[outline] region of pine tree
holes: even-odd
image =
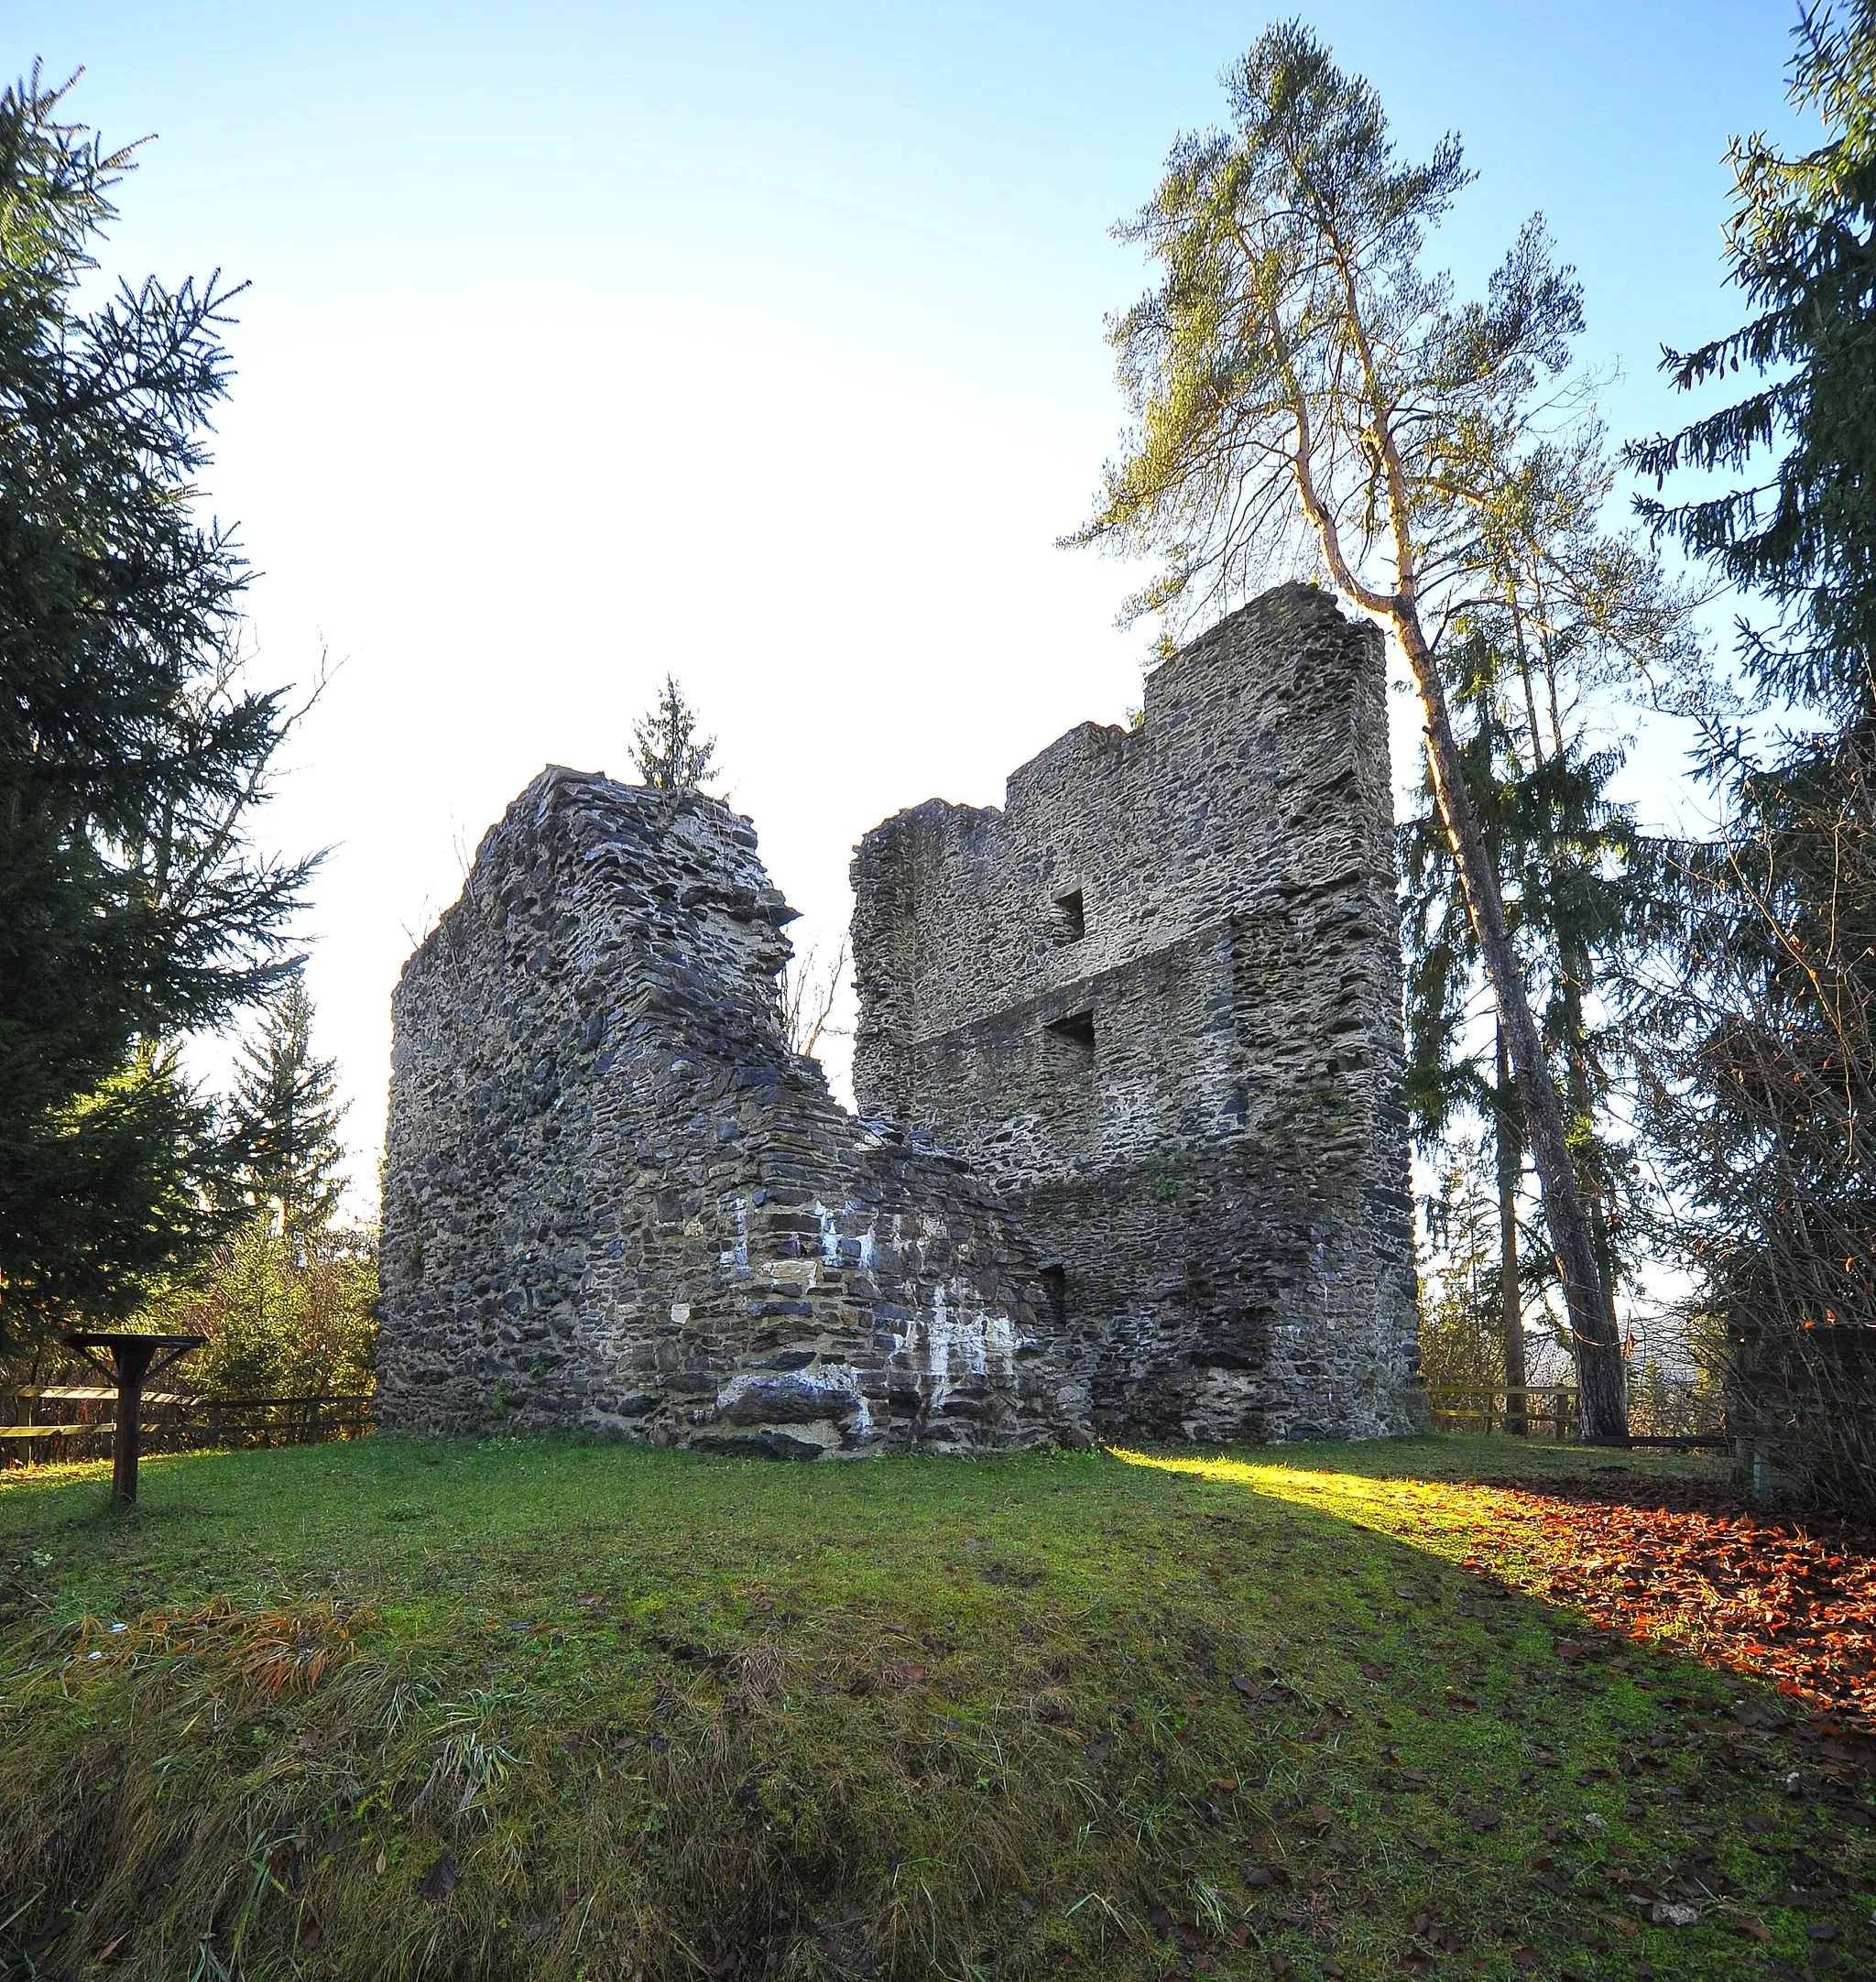
[[[234,1146],[239,1152],[243,1193],[296,1252],[329,1226],[343,1195],[345,1150],[338,1136],[344,1107],[336,1104],[336,1062],[313,1056],[311,1044],[312,1007],[297,972],[266,1011],[257,1036],[245,1046],[237,1076],[234,1107]]]
[[[714,763],[715,738],[700,738],[697,713],[688,705],[674,677],[667,675],[657,702],[635,725],[635,759],[644,784],[657,790],[702,790]]]
[[[65,91],[43,87],[38,71],[0,94],[0,1343],[29,1343],[66,1319],[125,1314],[151,1282],[200,1253],[215,1236],[213,1136],[164,1044],[265,993],[282,969],[278,949],[311,866],[256,856],[245,828],[289,719],[278,696],[243,691],[237,656],[244,564],[227,532],[194,519],[192,479],[207,460],[203,436],[229,376],[221,334],[234,294],[217,279],[168,289],[152,279],[82,308],[95,245],[115,215],[110,191],[135,161],[60,118]]]
[[[1470,178],[1450,136],[1422,164],[1401,158],[1373,90],[1342,72],[1309,31],[1293,22],[1269,29],[1227,79],[1236,127],[1181,138],[1154,197],[1119,234],[1161,264],[1161,285],[1115,322],[1110,332],[1135,424],[1125,460],[1109,466],[1098,511],[1074,540],[1160,558],[1162,570],[1129,608],[1180,616],[1229,603],[1307,553],[1346,600],[1392,635],[1416,688],[1433,796],[1509,1050],[1577,1346],[1586,1432],[1620,1438],[1625,1427],[1622,1368],[1570,1151],[1565,1107],[1511,935],[1452,721],[1441,648],[1462,607],[1483,587],[1535,626],[1549,619],[1544,599],[1595,593],[1595,572],[1558,555],[1594,542],[1594,532],[1525,527],[1528,513],[1562,511],[1578,463],[1600,439],[1545,432],[1543,382],[1564,371],[1582,320],[1579,288],[1533,218],[1477,301],[1455,303],[1450,280],[1423,267],[1424,242]]]

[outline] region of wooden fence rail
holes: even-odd
[[[1478,1429],[1489,1435],[1500,1430],[1512,1413],[1511,1399],[1522,1399],[1526,1419],[1533,1433],[1546,1431],[1558,1443],[1578,1435],[1579,1421],[1576,1385],[1499,1387],[1429,1384],[1426,1392],[1435,1430]]]
[[[371,1428],[369,1393],[206,1398],[178,1392],[148,1392],[143,1398],[142,1449],[147,1452],[303,1444],[365,1435]],[[33,1459],[42,1449],[61,1459],[80,1455],[82,1447],[115,1436],[115,1392],[109,1388],[60,1385],[0,1385],[0,1414],[11,1404],[15,1423],[0,1425],[0,1465]],[[48,1420],[48,1406],[60,1414]]]
[[[1426,1389],[1434,1431],[1480,1431],[1489,1435],[1503,1429],[1512,1413],[1511,1399],[1524,1399],[1526,1422],[1532,1433],[1547,1433],[1559,1443],[1582,1437],[1576,1388],[1573,1385],[1504,1387],[1429,1384]],[[1666,1432],[1642,1430],[1633,1432],[1626,1442],[1631,1446],[1683,1449],[1726,1449],[1734,1443],[1723,1428],[1709,1422],[1706,1429]],[[1649,1422],[1645,1397],[1631,1398],[1631,1413],[1645,1427]]]

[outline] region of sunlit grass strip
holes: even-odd
[[[1409,1542],[1461,1566],[1472,1566],[1482,1544],[1492,1552],[1493,1567],[1522,1587],[1536,1588],[1536,1579],[1554,1568],[1555,1552],[1546,1550],[1525,1496],[1511,1490],[1474,1484],[1408,1478],[1377,1478],[1348,1472],[1307,1468],[1239,1458],[1171,1456],[1108,1447],[1112,1456],[1126,1463],[1197,1477],[1317,1509],[1363,1528]]]

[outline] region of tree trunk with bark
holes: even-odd
[[[1516,1191],[1521,1178],[1522,1149],[1515,1105],[1514,1080],[1502,1023],[1496,1026],[1496,1070],[1494,1113],[1500,1241],[1500,1312],[1507,1402],[1506,1431],[1511,1435],[1529,1435],[1528,1399],[1524,1393],[1527,1378],[1519,1267]]]
[[[1291,464],[1301,506],[1321,543],[1331,575],[1345,597],[1392,631],[1408,662],[1423,706],[1424,744],[1433,790],[1516,1074],[1525,1128],[1563,1283],[1576,1360],[1583,1436],[1596,1441],[1627,1442],[1626,1378],[1569,1149],[1563,1109],[1508,931],[1497,877],[1467,788],[1437,660],[1420,623],[1412,498],[1391,423],[1391,409],[1362,316],[1354,273],[1332,227],[1325,225],[1347,295],[1347,316],[1366,395],[1366,441],[1382,471],[1394,555],[1394,590],[1386,593],[1362,582],[1346,559],[1338,523],[1315,484],[1312,464],[1314,443],[1309,408],[1279,324],[1271,320],[1271,345],[1282,364],[1296,432]]]
[[[1558,1263],[1576,1354],[1583,1436],[1614,1443],[1627,1440],[1626,1381],[1620,1349],[1570,1153],[1562,1107],[1508,931],[1500,894],[1465,779],[1436,661],[1426,643],[1411,596],[1396,596],[1390,617],[1410,666],[1423,706],[1424,744],[1436,803],[1446,833],[1518,1084],[1528,1139]]]

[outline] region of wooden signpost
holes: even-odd
[[[200,1334],[157,1335],[124,1333],[82,1333],[66,1336],[63,1341],[113,1381],[116,1395],[112,1502],[124,1507],[136,1499],[141,1405],[147,1379],[202,1346],[208,1338]],[[112,1359],[107,1365],[97,1352],[107,1351]]]

